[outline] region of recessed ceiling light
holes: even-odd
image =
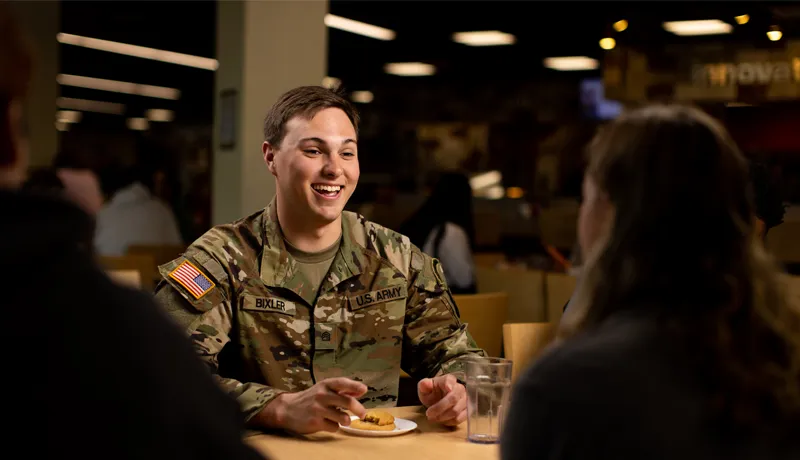
[[[68,110],[61,110],[56,112],[56,120],[63,123],[76,123],[80,121],[82,117],[82,113],[78,111]]]
[[[777,41],[781,39],[782,37],[782,33],[778,27],[776,26],[772,26],[768,32],[766,34],[771,41]]]
[[[369,91],[354,91],[351,96],[352,100],[357,103],[369,103],[373,101],[374,97],[373,93]]]
[[[496,30],[490,31],[460,32],[453,34],[453,41],[470,46],[489,46],[510,45],[515,43],[516,39],[514,35]]]
[[[522,188],[518,187],[510,187],[506,189],[506,196],[509,198],[514,199],[518,199],[523,197],[524,195],[524,191]]]
[[[743,15],[735,16],[735,20],[737,24],[742,25],[748,23],[750,18],[749,15],[745,14]]]
[[[326,14],[324,20],[324,24],[329,27],[385,41],[392,40],[396,37],[396,33],[392,30],[362,22],[330,14]]]
[[[662,24],[664,29],[677,35],[686,36],[728,34],[732,32],[733,26],[716,18],[711,20],[676,21],[670,22],[665,22]]]
[[[147,120],[154,122],[170,122],[174,120],[174,113],[172,110],[162,109],[148,109],[145,114]]]
[[[94,112],[121,115],[125,110],[125,105],[117,103],[62,97],[56,98],[56,105],[60,108]]]
[[[139,131],[146,131],[149,127],[149,121],[145,118],[138,117],[136,118],[127,118],[127,125],[129,129]]]
[[[333,77],[327,76],[323,78],[322,82],[322,86],[329,89],[336,89],[340,87],[341,83],[342,83],[340,79]]]
[[[125,82],[88,77],[64,74],[59,74],[56,79],[59,84],[67,86],[72,86],[98,90],[145,96],[150,97],[177,100],[180,96],[180,91],[176,89],[172,88],[163,87]]]
[[[403,63],[390,63],[385,65],[384,69],[386,73],[401,76],[427,76],[432,75],[437,71],[434,65],[418,62],[405,62]]]
[[[495,170],[479,173],[471,177],[469,180],[471,188],[475,191],[487,188],[492,186],[499,185],[502,181],[502,172]]]
[[[615,38],[607,37],[600,40],[599,44],[601,48],[606,50],[610,50],[614,48],[617,42],[613,39]]]
[[[482,194],[485,199],[495,200],[503,199],[506,193],[504,188],[500,185],[497,185],[487,188]]]
[[[595,59],[585,56],[570,56],[568,57],[552,57],[544,59],[544,66],[551,69],[563,71],[594,70],[599,67],[599,62]]]
[[[219,66],[218,60],[214,59],[135,45],[63,33],[58,33],[56,37],[59,43],[66,44],[115,53],[142,58],[198,68],[210,70],[217,70]]]
[[[614,30],[618,31],[616,32],[621,32],[627,29],[628,25],[628,21],[623,19],[623,20],[616,21],[613,25]]]

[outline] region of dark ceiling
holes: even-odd
[[[329,75],[342,79],[348,89],[367,89],[392,83],[407,84],[408,78],[385,75],[382,69],[386,62],[423,61],[437,65],[437,76],[412,79],[417,86],[426,82],[470,84],[495,84],[508,80],[534,80],[572,77],[542,68],[541,61],[546,56],[583,55],[599,58],[603,55],[597,40],[612,33],[620,45],[654,49],[673,43],[702,43],[710,40],[752,43],[765,47],[782,45],[769,42],[764,34],[770,24],[778,23],[784,30],[784,38],[800,36],[798,7],[787,2],[775,4],[764,2],[660,2],[406,1],[331,1],[330,13],[393,29],[397,32],[396,40],[386,42],[331,29],[329,33]],[[215,56],[215,22],[216,2],[149,2],[91,2],[63,1],[62,6],[62,32],[208,57]],[[179,101],[171,101],[68,87],[61,87],[62,96],[127,103],[131,114],[140,114],[147,108],[173,108],[181,120],[198,123],[210,123],[214,72],[70,46],[61,45],[61,72],[65,73],[178,88],[183,93]],[[684,38],[665,32],[659,24],[666,20],[715,18],[733,22],[733,16],[747,13],[751,18],[748,24],[736,27],[733,35]],[[495,29],[514,34],[518,39],[516,45],[479,48],[456,44],[449,39],[452,32]],[[631,24],[625,32],[614,34],[610,24],[623,17]]]

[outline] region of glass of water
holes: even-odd
[[[466,390],[468,397],[468,441],[478,443],[497,443],[501,434],[506,413],[508,409],[511,389],[512,360],[498,358],[470,358],[465,361]]]

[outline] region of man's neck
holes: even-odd
[[[277,212],[279,224],[284,237],[292,246],[304,252],[313,253],[319,252],[324,250],[336,243],[342,233],[341,215],[335,221],[322,225],[315,225],[302,222],[282,205],[280,200],[277,200]]]

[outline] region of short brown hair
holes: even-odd
[[[6,166],[15,162],[15,156],[13,152],[11,127],[8,117],[10,105],[13,101],[23,99],[27,92],[32,70],[32,57],[27,43],[24,39],[13,18],[6,2],[0,0],[0,166]]]
[[[264,126],[264,139],[275,147],[279,146],[285,135],[285,126],[288,121],[298,115],[307,119],[314,117],[319,111],[328,108],[337,108],[342,110],[350,120],[358,134],[359,115],[354,106],[338,92],[319,86],[301,86],[285,92],[270,109],[265,117]]]

